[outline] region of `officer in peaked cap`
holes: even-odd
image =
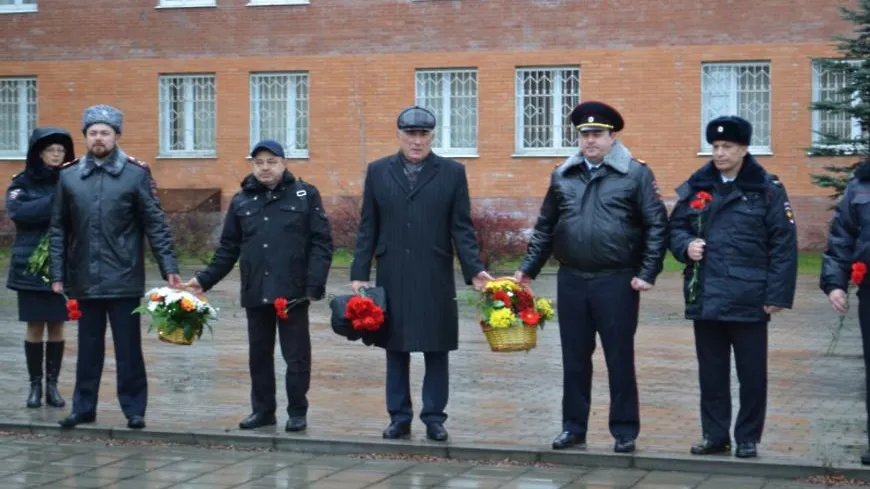
[[[742,458],[756,457],[764,426],[766,409],[768,325],[771,315],[793,304],[797,275],[797,241],[793,215],[785,189],[777,177],[767,172],[748,151],[752,136],[752,124],[738,116],[723,116],[710,121],[706,128],[706,138],[712,147],[712,160],[693,173],[676,191],[678,198],[670,218],[670,249],[675,258],[685,264],[685,318],[693,321],[700,385],[702,441],[689,449],[695,455],[731,453],[731,417],[730,357],[733,348],[740,394],[740,405],[734,428],[735,456]],[[715,220],[709,220],[710,212],[715,212]]]
[[[373,259],[377,261],[376,284],[384,289],[389,303],[383,337],[374,344],[386,349],[386,402],[390,423],[381,435],[388,440],[410,436],[413,413],[409,380],[410,356],[411,352],[422,352],[425,360],[425,372],[420,419],[425,425],[427,438],[441,442],[448,440],[448,432],[444,426],[449,392],[448,352],[458,349],[458,317],[454,273],[454,248],[460,262],[465,282],[479,289],[492,277],[485,271],[471,219],[468,181],[464,165],[457,161],[436,155],[431,149],[436,121],[434,114],[426,108],[412,106],[401,111],[396,121],[399,152],[368,164],[364,188],[361,216],[351,274],[351,285],[355,293],[369,284]]]
[[[644,162],[635,159],[615,134],[624,128],[624,120],[617,110],[603,102],[589,101],[578,105],[570,114],[571,121],[579,133],[581,151],[568,159],[551,174],[550,182],[525,259],[514,278],[526,283],[535,278],[552,253],[560,264],[557,281],[559,318],[564,371],[562,432],[553,441],[553,449],[560,449],[585,444],[590,410],[592,358],[598,333],[607,361],[611,398],[609,428],[615,440],[614,452],[633,453],[640,427],[638,395],[634,362],[634,337],[637,326],[640,292],[651,289],[662,268],[667,242],[667,211],[658,194],[653,172]]]
[[[624,122],[620,113],[612,107],[604,103],[595,101],[578,104],[572,111],[570,115],[571,120],[576,129],[582,132],[597,131],[621,132],[624,127]]]

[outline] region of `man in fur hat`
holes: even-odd
[[[81,314],[78,331],[78,353],[72,413],[58,423],[66,428],[95,421],[99,387],[104,361],[104,347],[107,316],[111,326],[118,372],[117,381],[118,397],[129,428],[144,429],[147,398],[147,380],[141,345],[140,315],[132,313],[144,293],[145,275],[143,242],[146,235],[161,273],[171,287],[182,286],[169,228],[156,194],[156,187],[148,166],[125,153],[116,145],[122,131],[123,115],[115,107],[97,105],[84,110],[82,131],[86,138],[87,155],[62,165],[50,229],[50,254],[52,290],[79,301]]]

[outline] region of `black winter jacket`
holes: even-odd
[[[819,287],[827,294],[836,289],[848,290],[852,264],[857,261],[870,265],[870,162],[865,162],[854,172],[836,209],[830,227],[826,250],[824,254]],[[866,280],[861,284],[862,288],[870,286],[870,280]]]
[[[240,260],[241,290],[241,305],[246,308],[272,304],[276,298],[283,297],[289,300],[307,297],[317,300],[323,298],[333,252],[330,228],[319,193],[315,186],[294,177],[290,172],[286,170],[282,181],[273,191],[262,185],[250,174],[241,183],[242,190],[234,196],[227,211],[218,249],[207,268],[197,274],[197,279],[204,290],[209,290],[231,271],[236,261]]]
[[[763,309],[765,305],[792,308],[795,293],[798,261],[797,240],[793,214],[785,189],[779,179],[767,172],[748,153],[730,191],[723,196],[721,174],[711,161],[702,167],[677,189],[678,200],[670,217],[670,249],[675,258],[685,264],[684,277],[685,315],[687,319],[744,322],[762,322],[770,319]],[[699,237],[707,241],[699,269],[699,287],[696,300],[689,304],[689,285],[695,264],[687,256],[688,243]],[[700,213],[702,221],[700,236],[697,229],[698,212],[690,207],[700,190],[712,194],[712,202]]]
[[[667,246],[667,210],[658,193],[653,172],[646,164],[633,158],[627,149],[618,140],[605,158],[602,167],[593,175],[587,170],[582,154],[574,155],[552,172],[549,186],[521,270],[534,279],[551,255],[563,266],[594,275],[599,275],[628,270],[634,271],[639,278],[653,285],[661,270]]]
[[[117,148],[99,168],[90,155],[65,165],[61,170],[57,194],[51,222],[50,249],[52,281],[63,281],[66,295],[79,299],[102,299],[136,297],[144,294],[145,277],[144,256],[144,240],[147,236],[156,261],[164,278],[179,271],[173,248],[171,233],[156,193],[156,185],[147,166]]]
[[[6,194],[6,212],[17,228],[10,261],[7,283],[7,287],[14,290],[51,291],[49,277],[41,277],[27,272],[27,262],[48,230],[50,221],[58,177],[59,169],[46,166],[40,156],[40,152],[52,143],[64,145],[68,159],[74,158],[74,146],[70,134],[64,129],[49,127],[35,129],[31,137],[24,171],[14,176]]]

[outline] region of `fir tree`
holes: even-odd
[[[839,37],[835,39],[841,59],[818,60],[818,70],[845,74],[846,84],[835,92],[834,96],[811,104],[811,110],[826,113],[841,113],[858,122],[861,128],[860,134],[853,139],[851,131],[845,135],[821,131],[817,133],[818,138],[809,150],[810,154],[816,156],[829,156],[852,155],[857,158],[845,166],[824,166],[828,174],[810,175],[814,185],[833,190],[832,199],[838,199],[844,191],[852,172],[864,161],[870,159],[870,146],[868,146],[868,127],[870,127],[870,0],[859,0],[856,10],[841,7],[842,16],[853,24],[855,37],[849,38]]]

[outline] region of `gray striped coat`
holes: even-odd
[[[351,268],[351,280],[369,281],[372,262],[376,261],[376,284],[385,288],[387,299],[387,337],[381,346],[388,350],[409,352],[450,351],[458,348],[458,316],[453,265],[454,253],[458,256],[466,284],[470,284],[473,277],[484,270],[470,215],[470,200],[465,167],[460,162],[430,153],[413,189],[409,185],[398,154],[369,163],[365,182],[361,217],[354,258]]]

